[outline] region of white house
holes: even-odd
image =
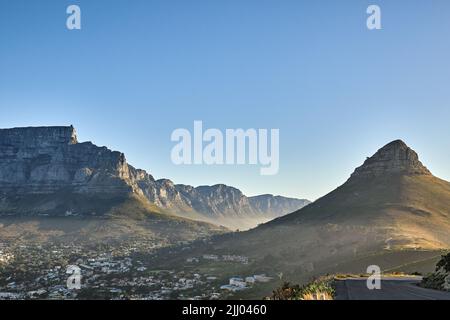
[[[242,278],[234,277],[232,278],[230,278],[229,283],[230,286],[234,286],[242,288],[246,287],[246,283]]]
[[[262,275],[255,275],[253,276],[255,280],[255,281],[260,282],[268,282],[273,279],[270,277],[268,277],[264,274],[260,274]]]
[[[255,279],[253,276],[249,276],[251,277],[246,277],[245,280],[246,283],[249,284],[254,284],[256,280]]]

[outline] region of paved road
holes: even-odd
[[[381,290],[369,290],[366,284],[368,279],[350,279],[337,281],[336,288],[336,300],[450,300],[450,292],[444,292],[422,288],[416,285],[421,281],[417,278],[401,279],[403,278],[386,278],[381,281]]]

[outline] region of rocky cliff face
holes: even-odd
[[[420,162],[417,153],[406,145],[402,140],[396,140],[379,149],[374,155],[366,160],[362,166],[356,169],[350,178],[368,178],[386,175],[387,174],[425,175],[431,175],[430,171]]]
[[[171,209],[181,212],[193,210],[210,218],[219,217],[244,217],[253,216],[255,217],[262,216],[273,218],[295,211],[310,203],[309,200],[288,198],[280,196],[264,195],[253,197],[247,197],[239,189],[221,184],[212,186],[203,186],[195,187],[187,185],[176,185],[172,181],[165,179],[161,179],[144,189],[144,192],[148,198],[162,208]]]
[[[267,195],[262,195],[249,198],[251,206],[256,210],[264,214],[279,213],[278,217],[279,216],[289,213],[293,212],[310,204],[310,201],[303,199],[289,198],[278,196],[269,195],[269,194]]]
[[[90,142],[78,143],[74,127],[45,127],[4,129],[0,130],[0,213],[13,213],[23,196],[45,195],[53,204],[44,204],[34,205],[33,210],[47,212],[53,210],[72,211],[76,205],[67,206],[63,203],[70,203],[73,195],[85,195],[94,203],[96,194],[107,200],[123,197],[130,193],[144,197],[160,208],[185,215],[190,212],[196,212],[196,218],[204,218],[209,221],[217,217],[242,217],[253,216],[276,217],[297,210],[305,204],[304,200],[289,199],[281,197],[265,196],[252,199],[245,196],[240,190],[223,185],[194,187],[186,185],[177,185],[166,179],[156,180],[144,170],[137,169],[128,164],[123,153],[112,151],[104,147],[98,147]],[[59,199],[60,205],[54,205],[55,199]],[[61,199],[60,193],[64,193],[67,198]],[[91,206],[87,205],[86,210],[91,211]],[[17,199],[13,206],[11,199]]]
[[[145,196],[152,202],[158,206],[182,216],[223,225],[233,229],[247,229],[267,221],[295,211],[311,203],[307,200],[303,199],[296,199],[270,195],[265,195],[253,197],[247,197],[239,190],[235,188],[221,184],[212,186],[204,186],[194,187],[189,185],[175,184],[170,180],[166,179],[157,180],[145,179],[138,183]]]
[[[254,214],[254,208],[251,206],[247,197],[243,195],[241,191],[235,188],[220,184],[221,185],[209,186],[201,186],[196,188],[197,194],[197,198],[201,200],[197,206],[199,210],[205,212],[209,211],[214,215],[243,215]]]
[[[117,192],[127,192],[133,188],[126,182],[130,177],[128,166],[122,153],[110,151],[105,147],[98,147],[89,142],[83,143],[78,143],[74,127],[40,127],[38,128],[20,128],[0,130],[0,191],[5,192],[28,193],[41,194],[52,193],[58,190],[67,189],[77,193],[90,192],[112,193]]]

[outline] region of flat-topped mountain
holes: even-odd
[[[0,215],[86,215],[100,216],[108,213],[125,199],[131,196],[148,201],[156,211],[162,211],[184,217],[223,225],[236,229],[247,229],[261,223],[303,207],[309,201],[279,197],[265,196],[261,198],[248,198],[237,189],[223,185],[194,187],[186,185],[177,185],[166,179],[156,180],[149,174],[128,164],[123,153],[112,151],[105,147],[98,147],[90,142],[78,143],[75,128],[71,127],[37,127],[4,129],[0,129]],[[274,200],[277,205],[271,205]]]
[[[40,127],[36,128],[0,129],[0,191],[5,192],[36,194],[46,194],[65,189],[78,193],[87,193],[96,192],[110,194],[132,191],[136,172],[128,166],[123,153],[111,151],[105,147],[98,147],[89,142],[78,143],[74,127]]]
[[[74,127],[41,127],[37,128],[0,129],[0,241],[29,242],[60,242],[101,243],[136,240],[164,246],[175,242],[195,239],[226,231],[214,225],[169,215],[148,201],[137,184],[141,179],[153,180],[150,176],[128,165],[122,153],[111,151],[105,147],[98,147],[89,142],[78,143]]]

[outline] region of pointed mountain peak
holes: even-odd
[[[418,155],[415,151],[408,147],[406,143],[401,140],[396,140],[389,143],[380,149],[371,157],[366,160],[363,165],[356,169],[351,178],[360,177],[374,177],[389,174],[421,175],[431,175],[430,171],[419,161]]]
[[[404,141],[400,139],[396,140],[395,140],[389,143],[382,148],[380,150],[392,148],[392,147],[397,148],[410,149]]]

